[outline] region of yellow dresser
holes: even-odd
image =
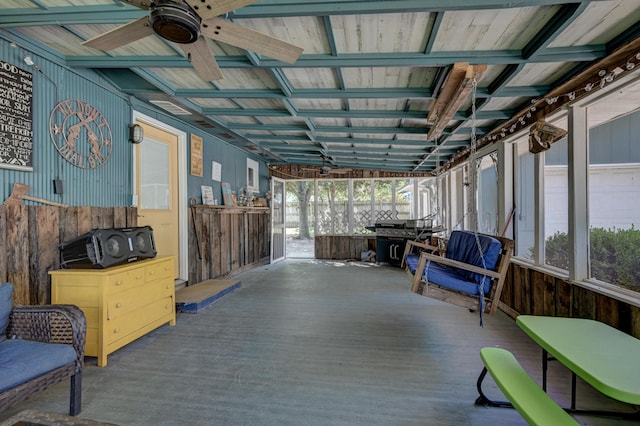
[[[51,294],[53,304],[71,304],[79,306],[83,311],[87,319],[87,332],[85,350],[85,355],[97,357],[97,365],[102,367],[107,365],[107,355],[160,326],[167,323],[175,326],[175,296],[173,256],[139,261],[129,264],[101,269],[67,269],[50,271],[52,283]]]

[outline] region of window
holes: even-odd
[[[477,230],[482,233],[493,235],[497,235],[499,232],[497,228],[498,222],[498,207],[497,154],[495,152],[482,156],[477,165],[477,193],[476,197],[478,229]]]
[[[563,138],[551,145],[550,149],[545,152],[544,179],[544,202],[545,206],[544,217],[544,251],[546,264],[565,270],[569,270],[569,257],[568,228],[569,224],[568,205],[569,196],[567,139]],[[560,124],[556,123],[560,127],[566,128],[566,121]]]
[[[622,101],[608,99],[603,103],[599,103],[587,108],[587,119],[589,130],[589,165],[588,169],[590,268],[591,277],[622,287],[640,291],[640,271],[638,267],[640,256],[640,158],[640,145],[637,138],[640,133],[640,112],[620,109],[614,112],[610,106],[614,103],[620,108],[626,106]],[[628,108],[637,108],[637,100]]]
[[[369,234],[370,232],[365,227],[374,224],[372,213],[373,209],[373,201],[372,180],[369,179],[365,180],[353,180],[353,204],[354,216],[353,221],[354,225],[353,234]]]
[[[536,210],[535,201],[535,190],[536,186],[535,177],[535,172],[534,155],[529,152],[528,147],[528,136],[520,139],[516,142],[517,158],[516,157],[515,191],[515,198],[516,210],[514,218],[516,234],[515,239],[515,254],[526,259],[535,260],[534,250],[535,244],[535,214]]]
[[[349,230],[349,207],[348,180],[339,180],[327,179],[318,181],[317,188],[317,198],[316,202],[317,216],[316,218],[318,231],[316,235],[348,234]]]

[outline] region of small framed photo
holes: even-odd
[[[202,198],[202,204],[205,205],[214,205],[214,200],[213,191],[211,186],[201,186]]]

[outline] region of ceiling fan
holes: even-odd
[[[204,81],[218,80],[224,78],[205,37],[289,63],[295,63],[302,52],[303,48],[218,17],[230,11],[255,3],[260,0],[121,0],[142,9],[150,11],[149,15],[145,16],[85,41],[81,44],[100,50],[112,50],[155,33],[164,39],[177,43],[190,60],[195,70]]]
[[[328,166],[326,165],[326,161],[327,157],[322,154],[322,165],[319,170],[316,168],[305,168],[302,170],[313,171],[318,171],[321,177],[327,176],[331,174],[345,174],[351,171],[351,168],[344,168]]]

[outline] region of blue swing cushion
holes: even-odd
[[[501,253],[502,243],[498,240],[486,235],[478,235],[469,231],[453,231],[447,245],[446,257],[450,259],[495,271]],[[484,294],[489,295],[491,279],[485,276],[458,268],[437,264],[436,261],[430,261],[425,267],[422,277],[430,283],[471,295],[479,295],[479,284],[484,284]],[[411,254],[406,257],[405,261],[411,273],[415,274],[420,255]],[[479,253],[476,237],[479,241],[483,256]]]

